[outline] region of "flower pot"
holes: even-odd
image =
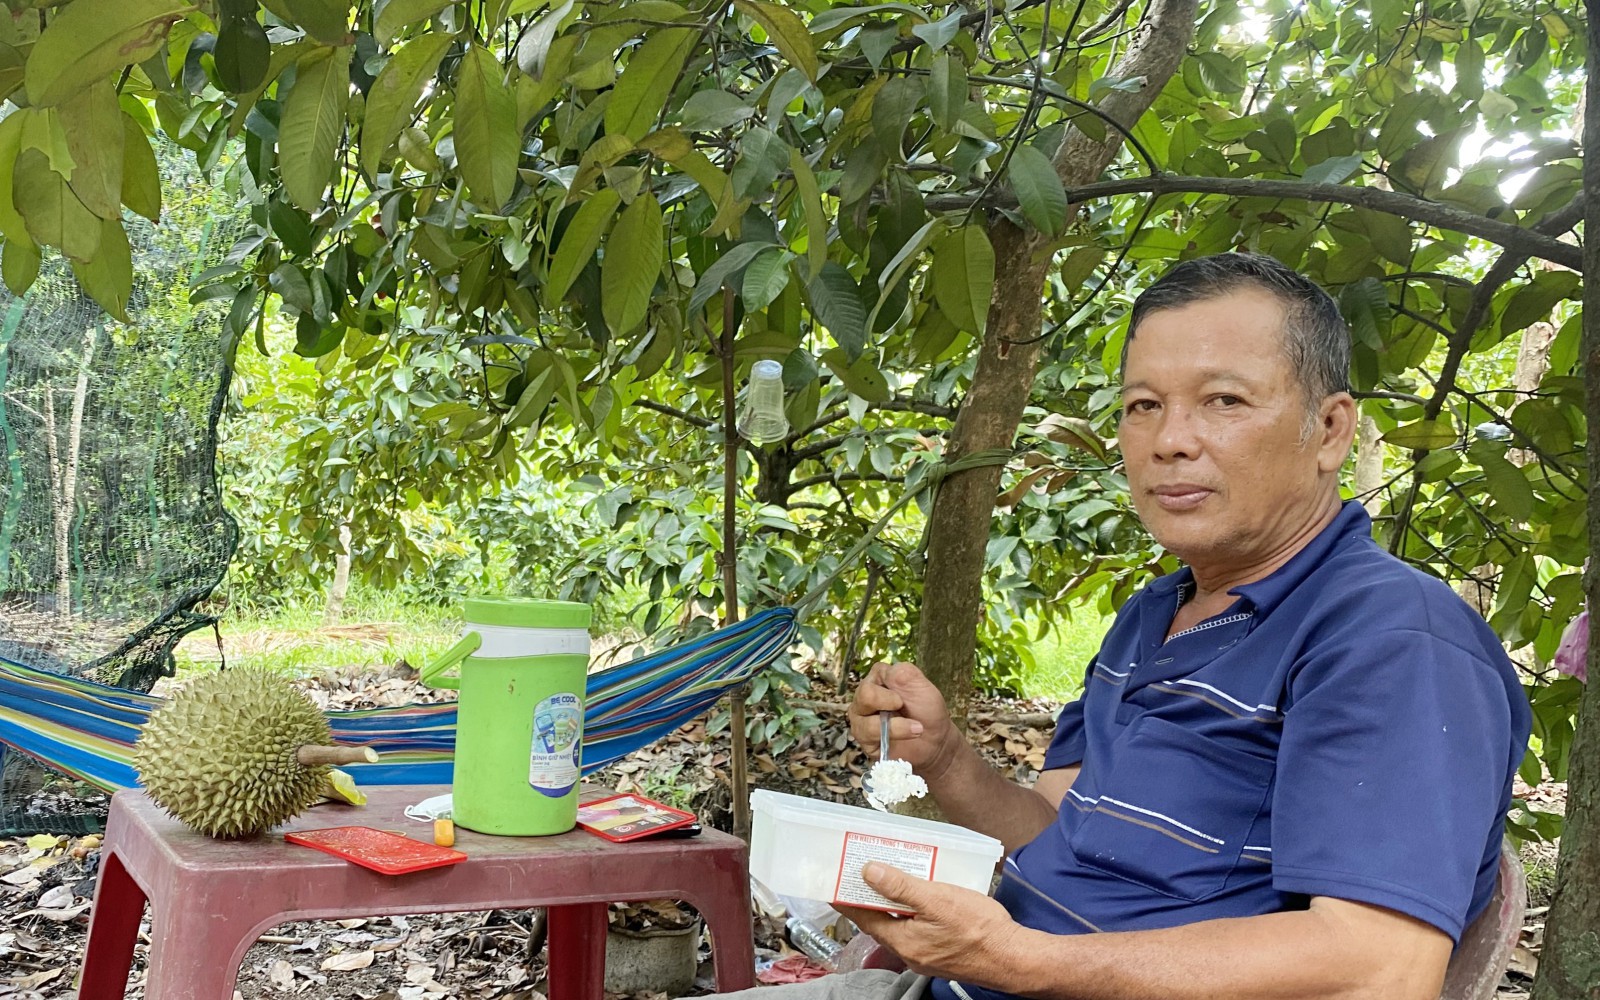
[[[632,994],[649,991],[680,997],[692,987],[696,973],[700,924],[698,920],[688,927],[639,931],[610,926],[607,935],[604,987],[607,992]]]

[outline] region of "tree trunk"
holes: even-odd
[[[1519,394],[1536,391],[1549,369],[1551,347],[1557,332],[1553,323],[1539,322],[1529,326],[1522,334],[1513,379],[1514,387]],[[1508,449],[1507,457],[1514,464],[1520,467],[1535,459],[1533,453],[1525,449]]]
[[[89,379],[97,330],[91,327],[86,333],[74,392],[64,456],[57,436],[53,387],[45,386],[42,410],[50,475],[54,550],[54,569],[56,592],[56,616],[65,623],[72,616],[72,588],[70,531],[75,511],[82,427],[88,392]]]
[[[1002,468],[985,466],[949,476],[939,488],[929,519],[929,544],[924,598],[918,636],[918,664],[944,694],[957,725],[964,729],[972,699],[977,628],[981,614],[984,559]],[[1040,335],[1042,286],[1053,259],[1049,240],[1000,220],[990,227],[997,274],[984,339],[969,392],[961,404],[946,453],[948,459],[1011,446],[1034,380],[1041,344],[1032,341]],[[1194,29],[1196,0],[1153,0],[1124,55],[1109,75],[1124,79],[1143,77],[1146,85],[1133,91],[1113,90],[1097,105],[1106,117],[1128,129],[1144,114],[1180,64]],[[1094,182],[1112,161],[1123,139],[1112,126],[1100,142],[1075,129],[1068,134],[1054,163],[1068,188]]]
[[[352,536],[350,523],[346,521],[340,525],[339,531],[340,551],[336,554],[334,576],[328,593],[322,626],[327,627],[339,624],[348,594],[350,581],[352,553]]]
[[[1592,637],[1588,645],[1589,679],[1580,703],[1574,740],[1571,748],[1566,821],[1560,849],[1555,893],[1547,920],[1543,954],[1533,991],[1534,1000],[1593,1000],[1600,997],[1600,645]],[[1585,362],[1587,424],[1591,437],[1600,426],[1600,282],[1590,280],[1584,284],[1583,355]],[[1585,580],[1588,607],[1600,611],[1600,501],[1600,463],[1590,463],[1588,513],[1590,561]],[[1593,155],[1600,147],[1600,77],[1590,73],[1586,82],[1584,149]],[[1586,206],[1585,231],[1592,235],[1583,248],[1586,274],[1600,276],[1600,241],[1591,237],[1600,231],[1600,198],[1591,197]],[[1589,64],[1593,67],[1600,58],[1600,0],[1586,0]],[[1600,191],[1600,155],[1584,156],[1585,188],[1591,192]]]
[[[1381,440],[1381,432],[1372,416],[1362,414],[1359,419],[1356,452],[1354,488],[1357,496],[1363,498],[1363,504],[1369,515],[1378,516],[1384,501],[1378,492],[1384,481],[1384,446]]]

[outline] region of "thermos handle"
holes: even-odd
[[[482,637],[475,631],[468,631],[434,662],[422,668],[420,672],[420,680],[427,686],[440,689],[459,689],[461,679],[457,676],[445,676],[445,672],[456,666],[467,657],[479,649],[482,643]]]

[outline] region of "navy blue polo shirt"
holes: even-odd
[[[1088,671],[1082,699],[1062,710],[1044,768],[1083,767],[1052,825],[1005,861],[997,897],[1022,925],[1058,934],[1148,929],[1304,908],[1313,895],[1367,902],[1413,916],[1456,938],[1485,905],[1493,889],[1512,779],[1525,753],[1531,712],[1512,665],[1486,623],[1445,584],[1402,563],[1374,544],[1369,517],[1358,503],[1348,501],[1333,522],[1275,574],[1229,592],[1237,599],[1226,611],[1168,639],[1166,633],[1194,578],[1187,568],[1153,582],[1124,605]],[[931,993],[940,1000],[983,1000],[1000,995],[974,986],[935,981]]]

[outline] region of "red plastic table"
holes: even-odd
[[[602,993],[608,903],[662,898],[688,902],[701,913],[711,934],[717,986],[720,993],[754,986],[747,847],[739,839],[708,829],[696,837],[615,844],[580,830],[552,837],[503,839],[458,828],[457,847],[469,857],[458,865],[389,877],[316,850],[284,843],[279,832],[360,824],[431,840],[431,827],[403,817],[404,807],[449,789],[422,786],[369,787],[366,807],[318,807],[274,833],[251,841],[218,841],[196,834],[170,818],[141,791],[118,792],[110,808],[79,996],[81,1000],[123,998],[144,903],[151,902],[152,925],[146,1000],[230,1000],[243,955],[266,929],[286,921],[548,906],[549,983],[552,1000],[599,1000]]]

